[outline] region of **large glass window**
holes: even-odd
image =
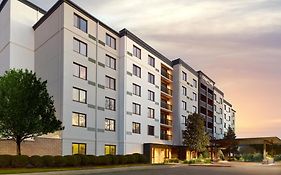
[[[106,45],[114,49],[116,49],[116,39],[110,35],[108,34],[106,34]]]
[[[148,100],[155,101],[155,93],[153,91],[149,90],[148,91]]]
[[[72,126],[86,127],[86,114],[84,114],[80,113],[74,112],[72,114]]]
[[[193,100],[196,101],[197,101],[197,94],[193,92]]]
[[[187,81],[187,74],[186,73],[182,71],[182,80]]]
[[[80,16],[76,14],[74,14],[74,26],[86,33],[87,33],[87,21]]]
[[[133,105],[133,114],[140,115],[141,115],[141,105],[136,103],[131,104]]]
[[[114,90],[116,90],[116,80],[114,78],[107,76],[106,77],[106,88]]]
[[[141,96],[141,86],[138,85],[133,83],[133,94],[137,96]]]
[[[185,96],[187,96],[187,88],[183,86],[182,87],[182,94]]]
[[[85,80],[87,79],[87,67],[86,67],[74,62],[73,65],[74,72],[73,73],[74,76]]]
[[[141,132],[141,124],[139,123],[133,122],[132,125],[132,133],[140,134]]]
[[[136,77],[141,77],[141,68],[138,66],[134,64],[133,67],[133,75],[138,76]]]
[[[115,131],[115,120],[106,118],[105,121],[105,130],[108,131]]]
[[[133,55],[138,58],[141,59],[141,49],[140,49],[134,45],[133,48]]]
[[[107,155],[116,155],[116,145],[105,145],[105,148],[104,146],[105,150],[104,154]]]
[[[148,117],[151,118],[155,118],[155,110],[153,108],[149,108],[148,106]]]
[[[84,143],[72,143],[72,155],[78,154],[82,155],[86,155],[86,144]]]
[[[87,44],[75,38],[73,40],[73,50],[76,52],[80,53],[82,55],[87,56]]]
[[[108,55],[106,55],[106,66],[112,69],[116,70],[116,59]]]
[[[148,58],[148,64],[153,67],[155,67],[155,58],[153,58],[153,57],[149,55]]]
[[[86,95],[87,97],[87,92],[84,90],[74,87],[73,88],[73,101],[82,102],[80,103],[85,103],[87,102]]]
[[[187,110],[187,103],[184,101],[182,101],[182,109]]]
[[[148,125],[148,135],[154,136],[154,126]]]
[[[116,109],[116,100],[108,97],[105,97],[105,108],[109,110],[115,111]]]
[[[149,73],[148,74],[148,82],[154,84],[155,84],[155,76],[153,74]]]
[[[193,87],[197,88],[197,82],[194,78],[193,81]]]

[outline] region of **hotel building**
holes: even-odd
[[[62,121],[65,128],[63,131],[26,141],[23,145],[23,154],[55,155],[88,154],[100,155],[109,154],[121,154],[144,153],[149,155],[153,163],[163,162],[165,158],[170,158],[186,152],[182,143],[182,132],[186,127],[185,122],[188,116],[193,113],[199,113],[206,118],[206,131],[213,137],[221,138],[225,129],[220,134],[216,135],[217,122],[222,116],[213,113],[216,108],[222,108],[223,93],[215,88],[215,82],[201,71],[196,71],[181,59],[171,61],[131,32],[125,29],[118,32],[94,17],[70,0],[59,0],[47,12],[26,0],[3,0],[0,6],[0,24],[2,28],[0,35],[0,75],[12,68],[19,68],[33,70],[41,78],[48,81],[48,91],[54,98],[57,118]],[[0,140],[0,154],[15,154],[14,149],[6,148],[9,143],[5,140]],[[231,106],[230,111],[223,111],[225,115],[232,116],[231,121],[234,128],[234,111]],[[227,121],[227,125],[231,125],[224,117],[223,122]],[[224,101],[225,105],[232,106]],[[179,155],[183,158],[187,155]],[[220,103],[217,104],[216,97]]]

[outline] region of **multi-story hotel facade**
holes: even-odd
[[[222,91],[216,91],[215,82],[209,78],[202,71],[196,71],[181,59],[171,61],[131,32],[125,29],[118,32],[108,26],[94,17],[77,5],[68,0],[60,0],[47,12],[35,5],[25,0],[3,0],[0,6],[0,25],[4,27],[0,34],[0,75],[12,68],[17,68],[33,70],[41,78],[48,81],[48,91],[54,98],[57,116],[63,123],[65,129],[60,132],[27,141],[23,146],[23,154],[51,154],[55,155],[86,154],[102,155],[107,154],[120,154],[143,153],[149,154],[152,162],[157,163],[179,154],[179,147],[183,147],[182,142],[182,132],[186,127],[185,122],[189,114],[198,113],[204,116],[206,120],[206,131],[213,137],[221,138],[225,131],[217,135],[217,122],[222,117],[213,112],[222,107],[220,97],[225,105]],[[232,127],[234,127],[234,111],[231,105],[232,119]],[[15,153],[10,150],[0,150],[0,153]],[[0,144],[8,144],[2,140]]]

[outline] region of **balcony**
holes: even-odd
[[[207,95],[206,94],[206,90],[202,88],[200,90],[201,94]]]
[[[209,110],[213,112],[213,106],[208,104],[208,110]]]
[[[172,126],[172,120],[168,119],[164,116],[161,116],[161,118],[160,123],[165,125]]]
[[[172,96],[172,90],[167,88],[166,86],[161,85],[161,91],[171,96]]]
[[[161,101],[161,107],[167,110],[172,111],[172,105],[169,104],[163,101]]]
[[[168,134],[161,133],[160,138],[162,140],[168,140],[168,141],[172,140],[172,135],[168,135]]]
[[[172,81],[173,80],[173,76],[166,71],[165,69],[161,68],[161,75],[168,79]]]

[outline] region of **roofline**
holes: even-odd
[[[236,110],[232,109],[232,111],[236,113]]]
[[[225,103],[231,107],[232,107],[232,104],[227,101],[224,99],[224,103]]]
[[[43,14],[46,14],[46,11],[40,7],[29,1],[25,0],[17,0],[20,2],[24,4],[37,11],[38,11]]]
[[[170,60],[163,55],[159,52],[146,43],[135,35],[125,28],[123,29],[118,33],[120,33],[120,37],[126,36],[147,50],[151,53],[155,55],[155,56],[159,58],[167,64],[172,67],[172,63],[171,60]]]
[[[198,72],[198,74],[202,74],[206,77],[213,83],[215,84],[215,82],[208,76],[203,72],[201,70],[196,72]]]
[[[0,5],[0,13],[2,11],[8,1],[9,0],[3,0]]]
[[[180,64],[192,73],[198,77],[198,75],[197,71],[196,71],[190,66],[180,58],[176,59],[172,61],[172,66]]]
[[[96,22],[99,22],[99,24],[113,33],[118,36],[120,36],[118,32],[107,25],[99,20],[97,18],[90,14],[79,6],[70,0],[58,0],[49,10],[33,27],[34,31],[35,30],[52,14],[62,3],[65,3],[69,5],[78,11],[92,20]]]
[[[224,96],[224,94],[220,89],[215,86],[214,87],[215,92],[216,91],[223,96]]]

